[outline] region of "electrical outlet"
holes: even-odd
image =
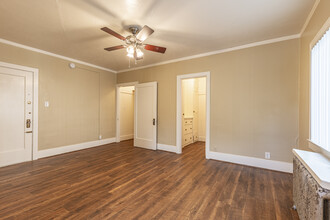
[[[102,138],[102,135],[99,135],[99,140],[103,139]]]
[[[270,159],[270,152],[265,152],[265,159]]]

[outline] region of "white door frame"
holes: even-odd
[[[120,142],[120,87],[133,86],[137,85],[138,83],[138,81],[134,81],[134,82],[125,83],[121,83],[116,85],[116,142]]]
[[[32,160],[34,160],[38,159],[38,74],[39,70],[35,68],[28,67],[9,63],[1,62],[0,61],[0,66],[3,67],[8,68],[30,72],[33,74],[33,115],[32,126],[33,130],[32,141],[32,153],[31,151],[32,156]]]
[[[185,79],[198,78],[202,77],[206,77],[206,133],[205,150],[205,154],[207,159],[209,158],[210,146],[210,72],[199,72],[201,73],[196,73],[180,75],[177,76],[177,110],[176,123],[177,121],[176,128],[176,143],[177,153],[180,154],[182,153],[182,80]]]

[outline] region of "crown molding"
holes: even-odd
[[[10,41],[0,38],[0,43],[1,43],[17,47],[35,52],[47,55],[65,60],[72,62],[73,62],[88,66],[102,70],[114,73],[117,73],[117,71],[99,66],[89,63],[75,59],[60,55],[46,51],[28,46],[14,42]]]
[[[306,28],[318,5],[321,0],[316,0],[311,11],[308,16],[302,29],[299,34],[292,35],[271,39],[252,43],[224,49],[193,55],[165,61],[152,64],[134,68],[125,69],[117,71],[107,68],[99,66],[89,63],[75,59],[60,55],[39,49],[28,46],[7,40],[0,38],[0,43],[1,43],[21,48],[36,52],[55,57],[73,62],[81,64],[95,68],[111,72],[116,73],[128,72],[136,70],[148,68],[161,65],[173,63],[192,59],[204,57],[224,53],[244,49],[264,45],[283,41],[300,38],[302,34]]]
[[[233,51],[249,48],[264,45],[283,41],[300,38],[300,34],[294,34],[296,35],[291,35],[272,39],[256,42],[239,46],[220,50],[213,51],[205,53],[203,53],[191,56],[181,57],[183,58],[174,59],[162,62],[160,62],[153,64],[143,66],[139,67],[121,70],[117,71],[117,73],[127,72],[157,66],[182,61],[198,58],[214,55]]]
[[[299,36],[300,34],[300,38],[301,37],[310,21],[315,12],[317,7],[320,2],[320,0],[316,0],[306,20],[301,30]]]
[[[130,72],[131,71],[148,68],[161,65],[173,63],[192,59],[204,57],[223,53],[259,46],[274,43],[293,39],[300,38],[308,25],[310,21],[316,10],[316,9],[320,2],[320,0],[316,0],[302,28],[299,34],[292,35],[261,41],[243,45],[238,46],[230,48],[203,53],[190,56],[183,57],[176,59],[169,60],[152,64],[134,68],[125,69],[117,71],[107,68],[99,66],[79,60],[71,58],[50,52],[21,44],[0,38],[0,43],[1,43],[17,47],[36,52],[51,56],[69,61],[81,64],[102,70],[107,71],[114,73]]]
[[[316,9],[320,2],[320,0],[316,0],[304,24],[299,34],[291,35],[272,39],[253,43],[239,46],[210,52],[206,53],[198,54],[196,55],[179,58],[157,63],[139,67],[121,70],[117,71],[117,73],[128,72],[136,70],[143,69],[156,66],[172,63],[191,59],[203,57],[222,53],[238,50],[267,44],[288,40],[299,38],[301,38],[302,35],[310,21],[316,10]]]

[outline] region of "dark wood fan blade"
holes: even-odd
[[[161,53],[165,53],[166,49],[167,48],[152,45],[146,44],[144,47],[144,49],[152,51]]]
[[[136,36],[138,40],[139,39],[142,42],[148,38],[154,31],[154,30],[149,27],[146,24],[139,32]]]
[[[119,34],[106,27],[102,27],[104,28],[101,28],[101,30],[107,32],[109,34],[114,36],[115,37],[116,37],[121,40],[125,40],[126,38]]]
[[[109,48],[104,48],[104,50],[111,51],[121,49],[126,47],[123,45],[117,45],[119,46],[107,47]]]

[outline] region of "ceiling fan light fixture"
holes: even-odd
[[[134,54],[134,50],[135,48],[131,45],[127,47],[127,50],[128,54],[132,54],[133,55]]]
[[[144,53],[141,51],[142,50],[138,48],[136,51],[137,53],[137,57],[139,58],[143,57]]]
[[[142,48],[146,50],[164,54],[166,50],[166,48],[148,44],[144,44],[143,42],[155,31],[146,25],[141,29],[137,26],[132,26],[129,30],[133,33],[132,34],[126,37],[125,37],[106,27],[100,29],[103,31],[121,40],[125,43],[124,45],[112,46],[113,47],[103,48],[108,51],[112,51],[124,48],[126,48],[128,58],[132,58],[136,61],[135,62],[136,65],[137,61],[143,59],[144,55],[143,51],[142,53]]]

